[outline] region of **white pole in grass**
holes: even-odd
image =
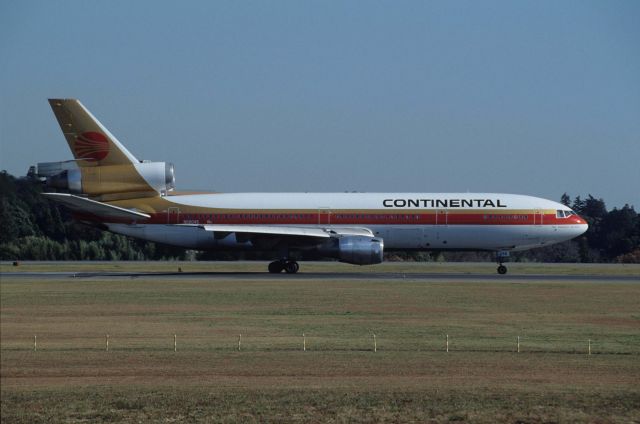
[[[106,350],[108,353],[109,349],[109,334],[106,334],[105,339],[105,344]]]
[[[34,335],[34,351],[37,351],[37,337],[38,336]]]
[[[517,336],[517,353],[520,353],[520,336]]]
[[[449,337],[447,333],[446,338],[446,351],[448,354],[449,350]]]
[[[302,334],[303,338],[303,351],[306,351],[306,338],[305,333]]]
[[[373,335],[374,348],[374,352],[377,352],[377,342],[375,332]]]
[[[241,334],[239,334],[238,343],[238,351],[242,350],[241,349]]]
[[[588,343],[588,355],[591,355],[591,341],[589,338]]]
[[[174,334],[174,352],[178,351],[177,350],[177,336],[178,335]]]

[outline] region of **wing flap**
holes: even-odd
[[[356,236],[375,237],[374,233],[370,229],[366,228],[356,227],[333,227],[327,230],[334,236]]]
[[[144,213],[131,210],[81,197],[70,194],[62,193],[43,193],[44,196],[67,207],[75,212],[86,213],[91,214],[103,219],[132,220],[149,219],[150,215]]]

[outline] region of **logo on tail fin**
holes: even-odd
[[[106,137],[101,133],[89,131],[90,132],[84,132],[76,137],[76,141],[74,147],[77,158],[93,161],[100,161],[106,158],[109,152],[109,143]]]

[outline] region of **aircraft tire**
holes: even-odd
[[[290,261],[285,264],[284,269],[286,272],[287,273],[292,274],[297,273],[299,269],[299,265],[297,262],[293,261]]]
[[[278,261],[273,261],[275,262],[271,262],[268,266],[268,269],[269,273],[280,273],[284,269],[284,265],[282,262]]]
[[[497,269],[498,274],[499,274],[503,275],[507,273],[507,267],[503,265],[499,265]]]

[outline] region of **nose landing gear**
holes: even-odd
[[[499,251],[497,252],[496,253],[496,260],[498,264],[497,270],[498,274],[503,275],[507,273],[507,268],[503,263],[509,261],[510,253],[509,251]]]
[[[280,273],[284,270],[286,273],[291,274],[297,273],[299,269],[299,265],[296,261],[288,260],[280,260],[269,263],[268,270],[271,273]]]

